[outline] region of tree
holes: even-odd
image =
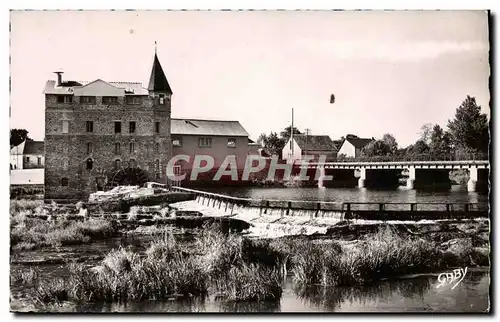
[[[280,132],[280,137],[285,141],[284,145],[285,144],[287,143],[291,136],[291,125],[289,126],[287,126],[284,130]],[[295,126],[293,129],[294,135],[298,134],[302,134]]]
[[[429,151],[431,155],[435,156],[446,157],[451,154],[451,141],[449,132],[444,132],[442,128],[436,123],[433,128],[430,139],[429,147]]]
[[[433,127],[433,124],[429,123],[425,123],[421,128],[421,130],[419,134],[420,136],[420,140],[424,143],[428,144],[430,143],[431,135]]]
[[[267,135],[265,133],[261,133],[257,139],[257,143],[263,147],[265,146],[265,143],[267,139]]]
[[[25,139],[31,140],[28,136],[28,131],[24,129],[11,129],[10,132],[10,146],[13,147],[18,145],[24,141]]]
[[[264,145],[267,151],[272,155],[280,155],[283,148],[286,142],[281,138],[279,138],[276,132],[271,132],[266,138],[264,142]]]
[[[392,134],[387,134],[389,133],[383,135],[382,141],[389,147],[389,153],[391,154],[395,154],[398,148],[398,144],[395,138]]]
[[[389,155],[391,151],[390,147],[387,143],[382,140],[377,140],[371,142],[362,149],[362,155],[365,156],[369,157],[378,156],[384,156]]]
[[[470,96],[467,96],[460,106],[457,108],[454,119],[448,121],[448,127],[452,144],[461,150],[472,151],[475,153],[487,153],[489,146],[489,131],[488,122],[486,114],[481,113],[481,107],[477,105],[475,98]]]
[[[413,157],[414,158],[420,155],[429,153],[429,146],[421,139],[414,144],[407,147],[406,152],[407,156],[411,158]]]

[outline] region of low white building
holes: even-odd
[[[371,142],[374,141],[374,138],[355,138],[349,137],[344,139],[338,151],[338,157],[352,158],[359,157],[363,148]]]
[[[44,150],[44,141],[38,141],[26,140],[21,143],[10,150],[10,170],[32,169],[43,168],[45,163]]]
[[[302,160],[304,155],[314,156],[316,161],[322,155],[326,156],[326,161],[332,161],[336,159],[337,151],[337,147],[328,135],[307,135],[301,134],[299,135],[294,135],[293,142],[291,138],[289,140],[285,145],[282,151],[282,158],[290,162],[294,162],[298,160]]]

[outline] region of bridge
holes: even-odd
[[[468,170],[469,176],[468,185],[468,191],[475,191],[479,188],[482,189],[488,186],[490,162],[486,160],[456,160],[452,161],[442,160],[434,160],[432,161],[390,161],[382,162],[374,161],[370,162],[360,161],[341,161],[320,163],[316,162],[312,162],[299,164],[299,168],[306,168],[308,170],[318,170],[319,174],[325,181],[338,179],[348,181],[352,181],[356,180],[355,171],[359,171],[359,177],[357,180],[357,185],[362,188],[379,184],[397,184],[403,170],[407,173],[408,178],[406,184],[407,188],[411,189],[429,186],[438,186],[445,187],[452,184],[449,178],[449,170],[464,169]]]

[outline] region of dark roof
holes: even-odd
[[[33,141],[27,140],[25,144],[24,153],[22,154],[44,154],[44,141]]]
[[[333,140],[333,142],[337,150],[339,150],[343,142],[343,140]]]
[[[172,91],[169,85],[163,70],[159,61],[156,53],[155,53],[153,65],[149,82],[148,89],[149,91],[153,91],[164,92],[168,94],[172,94]]]
[[[204,120],[200,119],[181,119],[171,118],[171,134],[176,135],[196,135],[219,136],[244,136],[248,137],[248,134],[241,124],[237,121]]]
[[[374,140],[371,138],[346,138],[345,140],[349,142],[356,148],[361,149],[365,147],[368,144]]]
[[[301,149],[313,150],[328,151],[337,151],[336,147],[330,137],[326,135],[307,135],[307,139],[305,135],[294,135],[294,139],[297,143]]]

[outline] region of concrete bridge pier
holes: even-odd
[[[469,169],[469,179],[467,184],[467,188],[469,192],[474,192],[479,190],[483,191],[483,190],[487,191],[488,187],[488,179],[489,173],[488,169],[480,169],[479,170],[477,166],[471,166]]]
[[[408,178],[406,183],[406,187],[409,189],[414,189],[415,182],[416,176],[416,170],[414,166],[410,166],[408,169]]]
[[[365,188],[366,176],[366,168],[360,168],[359,170],[360,176],[358,180],[358,187],[361,188]]]

